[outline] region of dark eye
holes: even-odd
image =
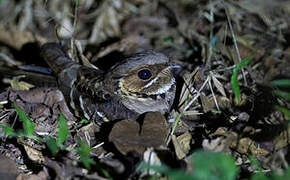
[[[142,69],[144,70],[140,70],[138,73],[138,77],[143,80],[147,80],[151,78],[152,74],[150,70],[146,69]]]

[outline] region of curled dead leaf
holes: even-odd
[[[10,159],[2,155],[0,157],[0,179],[12,180],[15,179],[18,173],[17,170],[16,163]]]
[[[165,144],[167,136],[169,132],[166,124],[166,120],[164,116],[159,112],[151,112],[147,113],[146,112],[143,122],[141,126],[136,121],[130,120],[123,120],[116,123],[113,128],[109,136],[109,140],[114,143],[116,147],[122,154],[126,154],[130,152],[136,152],[140,154],[143,154],[147,147],[158,147]]]
[[[192,138],[191,134],[188,132],[185,133],[177,137],[174,134],[172,137],[172,141],[174,145],[175,149],[175,152],[178,158],[178,159],[182,159],[186,157],[186,155],[189,151],[190,149],[190,145]]]
[[[24,148],[30,160],[31,158],[31,160],[36,162],[38,163],[42,163],[46,160],[45,159],[42,153],[42,152],[36,149],[24,144]]]
[[[265,156],[269,154],[270,153],[266,150],[259,147],[254,141],[249,138],[242,138],[237,141],[233,141],[231,145],[231,147],[235,149],[239,152],[243,154],[250,154],[255,156],[262,155],[260,156]]]

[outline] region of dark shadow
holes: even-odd
[[[40,55],[40,45],[37,43],[27,43],[22,46],[22,48],[18,51],[16,51],[14,55],[16,59],[20,60],[26,64],[31,64],[39,66],[48,67],[44,60]]]
[[[250,118],[250,123],[254,123],[258,120],[260,120],[267,116],[273,111],[274,105],[278,103],[276,98],[273,94],[272,90],[270,87],[261,85],[257,85],[257,92],[254,96],[253,107],[252,113],[250,114],[251,120]]]
[[[105,56],[97,60],[94,64],[99,68],[102,70],[106,71],[110,69],[112,66],[121,61],[125,59],[125,56],[121,53],[117,51],[114,51]]]

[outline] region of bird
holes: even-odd
[[[76,116],[85,118],[89,120],[93,120],[99,124],[104,122],[125,119],[129,119],[136,120],[141,114],[152,111],[158,111],[164,114],[169,112],[174,100],[176,89],[176,80],[174,76],[174,69],[179,68],[179,66],[171,62],[168,57],[161,53],[153,50],[148,50],[137,53],[121,61],[105,71],[79,64],[70,58],[64,48],[58,43],[46,43],[41,48],[41,55],[57,77],[58,87],[64,95],[68,104]]]

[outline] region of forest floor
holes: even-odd
[[[0,0],[0,179],[110,179],[290,179],[290,152],[289,148],[290,128],[290,0],[195,0],[166,0],[104,0],[100,1],[88,0],[36,0]],[[56,78],[40,55],[40,46],[47,42],[60,42],[69,45],[72,59],[81,61],[88,66],[94,65],[101,70],[107,71],[112,65],[137,52],[150,49],[164,53],[174,63],[182,66],[177,76],[177,89],[173,107],[169,115],[165,116],[157,112],[151,112],[144,115],[141,124],[134,121],[121,120],[99,127],[93,122],[75,117],[69,118],[65,106],[62,93],[57,89],[58,85]]]

